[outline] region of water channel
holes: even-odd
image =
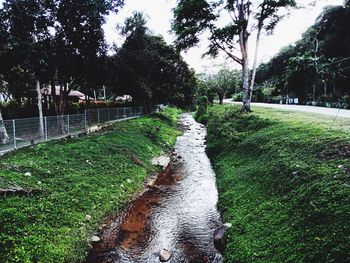
[[[181,115],[179,122],[184,131],[183,135],[178,138],[174,148],[170,165],[160,174],[152,185],[126,208],[124,212],[106,227],[101,235],[102,241],[95,244],[89,255],[87,262],[102,263],[102,262],[143,263],[153,263],[160,262],[159,255],[161,250],[165,249],[171,252],[171,259],[167,262],[176,263],[182,262],[186,263],[219,262],[220,256],[213,245],[213,233],[216,228],[221,225],[220,217],[216,207],[218,197],[215,180],[215,175],[205,151],[205,141],[206,131],[205,127],[194,120],[191,114],[186,113]]]

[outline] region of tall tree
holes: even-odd
[[[121,95],[127,94],[132,96],[134,101],[139,103],[145,106],[148,111],[153,103],[163,103],[167,102],[179,104],[181,106],[188,106],[193,103],[193,96],[196,83],[193,71],[189,69],[187,64],[183,60],[180,54],[173,47],[166,44],[163,37],[153,35],[147,28],[145,19],[142,13],[135,13],[132,17],[126,19],[122,32],[126,39],[124,43],[114,56],[115,66],[115,75],[119,76],[116,83],[112,84],[115,88],[115,93]]]
[[[5,125],[2,115],[1,110],[0,108],[0,144],[7,144],[9,142],[9,138]]]
[[[65,108],[65,99],[74,86],[83,87],[88,90],[93,88],[94,80],[90,77],[95,75],[91,73],[91,69],[99,62],[99,58],[105,54],[106,50],[106,46],[102,26],[106,20],[106,15],[112,12],[117,12],[124,2],[123,0],[105,0],[91,1],[59,0],[57,7],[57,20],[55,25],[57,46],[58,68],[58,76],[60,87],[60,97],[59,110],[60,114],[64,114]]]
[[[295,0],[262,0],[258,1],[242,0],[229,0],[209,3],[211,2],[204,0],[179,0],[177,6],[174,10],[174,19],[172,25],[172,29],[177,34],[176,44],[179,49],[187,49],[193,47],[200,41],[199,36],[205,31],[209,31],[210,35],[209,39],[210,43],[206,54],[214,56],[218,55],[219,51],[223,52],[235,62],[241,64],[242,70],[243,110],[250,111],[250,103],[255,76],[260,38],[262,31],[272,32],[279,20],[283,17],[282,13],[282,9],[296,6]],[[252,79],[250,79],[248,44],[249,38],[252,30],[257,28],[257,45],[254,62]],[[226,17],[230,19],[226,25],[220,26],[222,22],[222,17]]]
[[[39,116],[39,132],[42,137],[44,134],[43,112],[41,90],[45,78],[47,63],[47,52],[46,45],[50,36],[50,27],[52,30],[54,23],[52,13],[52,9],[54,5],[53,1],[47,0],[39,0],[41,1],[31,0],[22,1],[14,0],[8,0],[4,3],[3,14],[3,18],[7,20],[8,31],[10,38],[9,44],[13,50],[12,55],[15,59],[16,66],[24,70],[36,82],[35,86]]]

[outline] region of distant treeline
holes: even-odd
[[[299,103],[335,107],[350,108],[350,86],[349,86],[350,74],[350,1],[348,0],[341,6],[329,6],[325,8],[314,24],[303,34],[302,38],[294,44],[284,48],[274,57],[268,62],[260,65],[257,71],[257,92],[262,94],[267,93],[271,95],[270,97],[255,97],[256,100],[269,100],[273,96],[285,100],[288,98],[295,97],[299,98]]]

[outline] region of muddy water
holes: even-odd
[[[164,248],[172,252],[172,257],[168,262],[176,263],[183,262],[212,262],[220,257],[213,246],[213,231],[221,224],[219,214],[216,208],[217,198],[217,192],[215,182],[215,175],[205,151],[205,139],[206,131],[203,126],[194,121],[191,114],[183,114],[180,119],[180,123],[184,130],[184,134],[178,138],[175,145],[171,163],[165,171],[159,175],[154,184],[147,189],[142,195],[129,205],[123,215],[112,220],[101,234],[102,241],[96,244],[91,251],[87,262],[121,262],[126,263],[147,262],[152,263],[159,262],[159,251]]]

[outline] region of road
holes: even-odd
[[[332,108],[320,107],[311,106],[299,105],[291,105],[279,104],[257,103],[252,103],[252,106],[256,106],[263,107],[278,109],[285,110],[299,111],[304,112],[315,113],[322,114],[330,116],[334,116],[346,118],[350,118],[350,110]],[[223,103],[233,104],[241,104],[241,102],[234,102],[233,103],[231,99],[227,99],[223,101],[225,102]]]

